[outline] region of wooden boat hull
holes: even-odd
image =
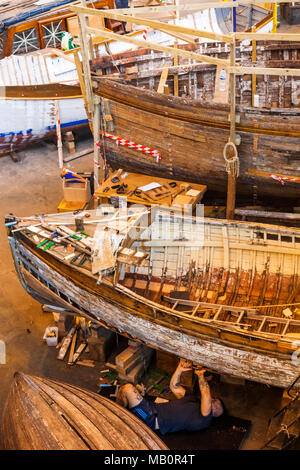
[[[259,335],[245,335],[244,330],[219,329],[204,321],[195,323],[194,319],[178,314],[170,316],[157,304],[146,302],[140,297],[119,285],[97,284],[94,278],[82,272],[76,272],[70,267],[37,249],[19,235],[17,238],[9,237],[19,279],[27,292],[39,301],[54,308],[72,311],[76,314],[92,319],[100,324],[125,336],[144,343],[152,347],[192,360],[216,371],[275,386],[286,388],[299,376],[299,365],[292,359],[293,347],[288,344]]]
[[[87,390],[53,380],[16,373],[3,412],[1,430],[2,448],[6,450],[167,450],[165,444],[146,426],[128,411],[110,400]]]
[[[0,156],[15,151],[22,149],[32,143],[40,141],[56,134],[56,118],[54,97],[57,96],[59,100],[59,104],[61,127],[62,133],[78,128],[87,126],[88,122],[82,97],[79,88],[75,87],[57,87],[41,85],[34,87],[7,87],[5,95],[0,101],[1,114],[7,118],[1,120],[0,129]]]
[[[115,169],[122,168],[132,171],[206,184],[209,190],[226,194],[227,186],[227,176],[223,154],[224,147],[228,140],[229,130],[228,114],[230,109],[225,105],[216,104],[204,106],[200,101],[161,94],[156,92],[127,85],[101,77],[98,84],[98,94],[107,99],[113,120],[113,135],[130,140],[157,150],[162,154],[158,163],[154,157],[125,146],[118,145],[112,139],[105,139],[105,146],[108,163]],[[290,200],[296,203],[300,196],[300,184],[289,181],[285,185],[270,176],[275,173],[280,173],[300,179],[299,163],[300,135],[300,112],[298,108],[287,110],[269,110],[237,107],[240,121],[237,125],[237,132],[241,138],[241,144],[238,148],[240,164],[240,172],[237,182],[237,194],[250,196],[259,200]],[[258,176],[261,170],[267,176]]]

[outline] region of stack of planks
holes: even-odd
[[[129,346],[118,355],[115,360],[119,379],[136,384],[141,378],[144,374],[151,360],[154,350],[143,345],[142,345],[129,341]]]

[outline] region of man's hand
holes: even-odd
[[[183,372],[185,371],[192,370],[192,361],[191,361],[181,358],[178,365],[177,369],[181,369],[179,370]]]
[[[202,369],[195,369],[195,374],[199,377],[204,377],[204,375],[206,371],[206,369],[204,368],[200,368]]]

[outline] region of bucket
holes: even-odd
[[[48,346],[57,346],[58,342],[58,328],[56,327],[47,327],[44,334],[43,339],[46,340]],[[55,336],[48,337],[48,335],[50,332],[55,333]]]

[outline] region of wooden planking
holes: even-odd
[[[5,407],[1,429],[2,442],[5,449],[10,450],[133,450],[166,450],[167,448],[157,436],[145,425],[128,411],[107,398],[101,397],[95,393],[70,385],[45,378],[34,377],[16,373]]]
[[[162,158],[158,164],[150,157],[142,154],[138,156],[136,151],[126,148],[119,147],[117,152],[113,143],[106,141],[109,162],[115,169],[120,168],[158,176],[172,177],[176,168],[176,178],[196,182],[202,181],[215,190],[224,191],[226,174],[224,170],[223,149],[228,137],[228,108],[217,106],[213,108],[204,107],[192,100],[180,100],[122,84],[103,78],[99,83],[99,94],[110,99],[112,114],[115,126],[115,134],[144,144],[162,152]],[[257,111],[255,115],[258,125],[254,128],[253,113],[241,113],[241,123],[237,125],[237,131],[242,137],[242,144],[239,148],[241,159],[241,174],[238,180],[238,191],[244,193],[252,190],[253,176],[246,173],[253,165],[253,141],[255,134],[259,132],[259,147],[263,160],[259,167],[275,171],[284,165],[288,173],[300,177],[293,160],[288,161],[285,155],[294,155],[297,159],[297,149],[299,145],[299,137],[288,137],[284,135],[286,131],[286,118],[277,114],[266,120],[263,112]],[[256,178],[259,194],[267,194],[274,199],[274,193],[278,197],[294,197],[297,192],[297,185],[291,182],[283,186],[271,178]],[[298,112],[293,116],[289,115],[289,133],[298,128]],[[187,160],[182,158],[183,153],[191,157]],[[282,136],[275,135],[282,131]],[[196,117],[198,122],[192,122]],[[208,125],[213,121],[213,126]],[[249,127],[253,122],[253,128]]]

